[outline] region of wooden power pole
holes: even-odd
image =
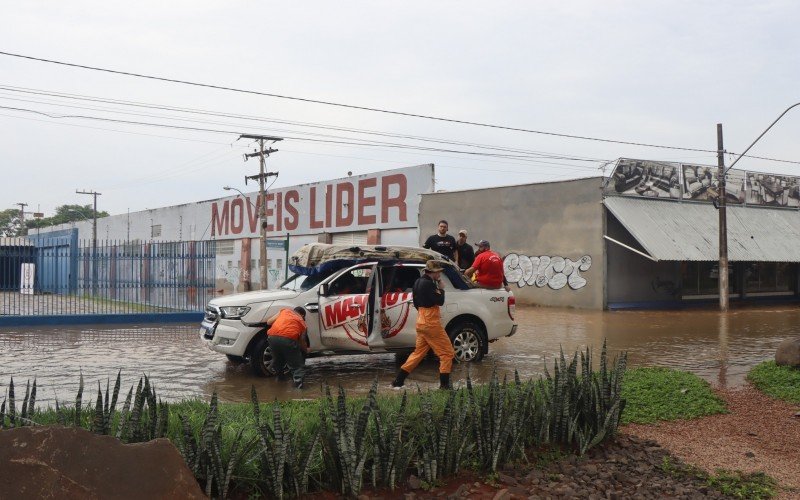
[[[27,231],[25,225],[25,207],[29,205],[26,203],[16,203],[20,208],[20,228],[17,234],[22,236],[27,235]]]
[[[260,162],[260,170],[259,174],[245,177],[245,184],[248,179],[258,180],[259,184],[259,197],[261,201],[259,206],[260,238],[259,268],[260,272],[260,289],[264,290],[268,289],[267,248],[267,221],[266,212],[267,196],[266,179],[272,176],[276,177],[278,172],[266,172],[266,159],[270,154],[278,151],[277,149],[269,148],[265,149],[265,142],[277,142],[283,140],[282,138],[268,136],[252,135],[241,135],[240,138],[257,140],[259,144],[259,149],[252,153],[244,155],[245,161],[249,158],[254,157],[258,157]]]
[[[720,311],[727,312],[729,307],[729,280],[728,267],[729,269],[727,242],[726,185],[726,171],[724,163],[724,154],[722,124],[717,124],[718,177],[719,191],[718,200],[719,222],[719,254],[718,275]]]

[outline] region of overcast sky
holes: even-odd
[[[785,109],[800,99],[799,3],[790,1],[660,2],[221,2],[3,2],[0,19],[0,51],[93,66],[270,93],[558,133],[711,150],[716,148],[716,123],[723,123],[726,150],[740,152]],[[227,184],[248,192],[243,175],[257,173],[258,163],[241,159],[251,144],[237,140],[237,132],[353,142],[369,140],[481,153],[524,155],[523,159],[287,140],[269,160],[269,169],[279,171],[278,187],[425,163],[436,164],[437,189],[461,189],[598,175],[602,161],[623,157],[716,164],[716,154],[613,144],[439,122],[147,80],[0,56],[0,106],[35,110],[54,115],[78,115],[230,131],[226,133],[189,131],[75,118],[60,119],[0,108],[0,163],[3,175],[3,209],[22,201],[50,215],[57,205],[91,202],[91,197],[74,193],[76,189],[100,191],[99,208],[115,214],[221,197]],[[526,150],[522,153],[227,117],[217,117],[34,94],[31,90],[183,108]],[[756,155],[799,161],[800,108],[787,115],[751,152]],[[744,159],[738,166],[777,173],[800,173],[796,164]],[[536,157],[531,151],[581,160]]]

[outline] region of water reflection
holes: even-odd
[[[307,389],[298,392],[287,382],[253,377],[246,365],[232,365],[222,355],[209,351],[199,339],[196,324],[166,326],[7,328],[0,331],[0,391],[5,392],[9,380],[13,375],[18,394],[24,394],[24,382],[35,377],[39,388],[37,399],[45,404],[74,400],[81,371],[86,382],[87,392],[83,399],[93,399],[99,381],[113,380],[121,368],[125,391],[144,373],[151,377],[162,398],[173,400],[195,397],[206,398],[215,390],[224,401],[249,401],[251,384],[255,386],[262,400],[318,397],[323,384],[342,385],[351,392],[365,393],[377,376],[382,389],[387,388],[397,368],[392,354],[345,356],[311,359]],[[482,364],[455,366],[453,380],[464,381],[468,367],[474,380],[487,381],[495,367],[502,376],[512,376],[515,369],[523,378],[540,376],[562,349],[568,354],[591,347],[598,361],[600,348],[606,338],[611,356],[627,350],[630,366],[667,366],[691,371],[719,386],[741,386],[748,369],[759,362],[773,357],[777,345],[787,337],[799,334],[800,307],[741,308],[722,315],[713,310],[604,312],[541,308],[517,308],[519,331],[515,336],[491,343],[489,355]],[[438,384],[437,361],[424,362],[412,375],[409,386],[434,387]]]

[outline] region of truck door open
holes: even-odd
[[[412,289],[414,282],[420,277],[422,265],[395,264],[395,265],[378,267],[376,291],[376,305],[373,318],[374,326],[368,338],[368,345],[371,350],[396,350],[413,348],[416,338],[416,328],[417,311],[413,305]]]
[[[376,272],[376,264],[370,263],[355,266],[340,274],[329,282],[320,286],[319,293],[319,325],[321,342],[324,346],[341,350],[369,350],[367,339],[369,335],[370,327],[373,322],[371,318],[373,309],[369,291],[373,286],[374,277]]]

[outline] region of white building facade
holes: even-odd
[[[418,218],[421,195],[434,191],[434,164],[421,165],[269,190],[266,197],[267,263],[270,288],[285,280],[288,263],[286,257],[303,245],[315,242],[400,245],[417,245],[419,240]],[[222,294],[259,288],[258,268],[260,236],[258,213],[262,200],[257,191],[239,195],[106,217],[97,220],[97,239],[124,242],[156,242],[216,240],[217,284]],[[87,241],[92,239],[92,221],[82,221],[43,229],[41,233],[77,228],[79,240]]]

